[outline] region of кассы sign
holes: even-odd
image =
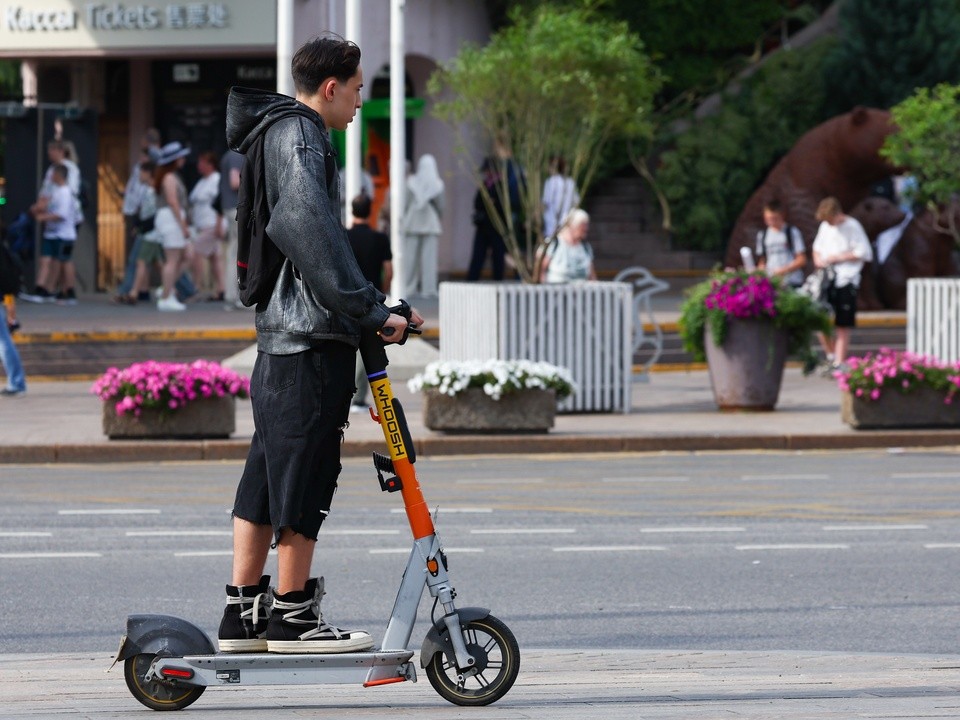
[[[52,32],[75,31],[84,25],[92,31],[182,29],[215,29],[228,27],[229,13],[226,3],[174,3],[157,6],[149,4],[124,5],[120,3],[101,3],[91,2],[83,5],[82,10],[38,8],[19,5],[7,6],[4,13],[4,28],[10,32]]]

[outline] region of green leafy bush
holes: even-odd
[[[724,247],[737,217],[753,192],[776,162],[789,150],[800,136],[823,120],[824,86],[820,63],[831,41],[825,40],[803,49],[780,52],[755,74],[743,82],[738,92],[728,92],[719,111],[674,137],[669,149],[662,154],[660,164],[655,174],[658,185],[670,203],[675,247],[694,250],[719,251]]]

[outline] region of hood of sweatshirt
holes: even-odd
[[[259,135],[277,119],[285,115],[298,114],[309,118],[325,127],[321,116],[309,107],[286,95],[255,89],[234,86],[230,91],[227,102],[226,139],[229,147],[237,152],[244,153]]]

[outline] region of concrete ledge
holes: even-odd
[[[661,436],[509,435],[431,436],[413,441],[418,456],[431,457],[461,455],[498,454],[657,452],[778,451],[871,449],[895,447],[955,447],[960,445],[960,430],[926,430],[922,431],[862,431],[840,435],[665,435]],[[0,464],[41,464],[63,462],[86,463],[245,460],[250,442],[248,438],[228,440],[117,441],[86,444],[0,446]],[[342,457],[369,457],[373,451],[384,452],[384,442],[375,440],[348,441],[342,445]]]

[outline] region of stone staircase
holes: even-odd
[[[164,339],[147,334],[142,337],[116,339],[108,336],[99,340],[95,334],[75,337],[52,335],[33,335],[20,339],[17,346],[28,378],[41,376],[61,378],[95,376],[111,366],[121,367],[148,359],[170,362],[191,362],[198,359],[221,361],[249,346],[254,341],[251,333],[249,338],[216,338],[200,336],[195,339],[179,338],[175,340]]]
[[[655,196],[641,177],[633,176],[607,178],[592,189],[583,207],[591,215],[590,242],[594,250],[596,269],[601,276],[608,276],[630,266],[640,265],[659,275],[687,272],[701,273],[710,269],[720,261],[719,255],[711,253],[671,250],[669,233],[662,229],[660,209]]]

